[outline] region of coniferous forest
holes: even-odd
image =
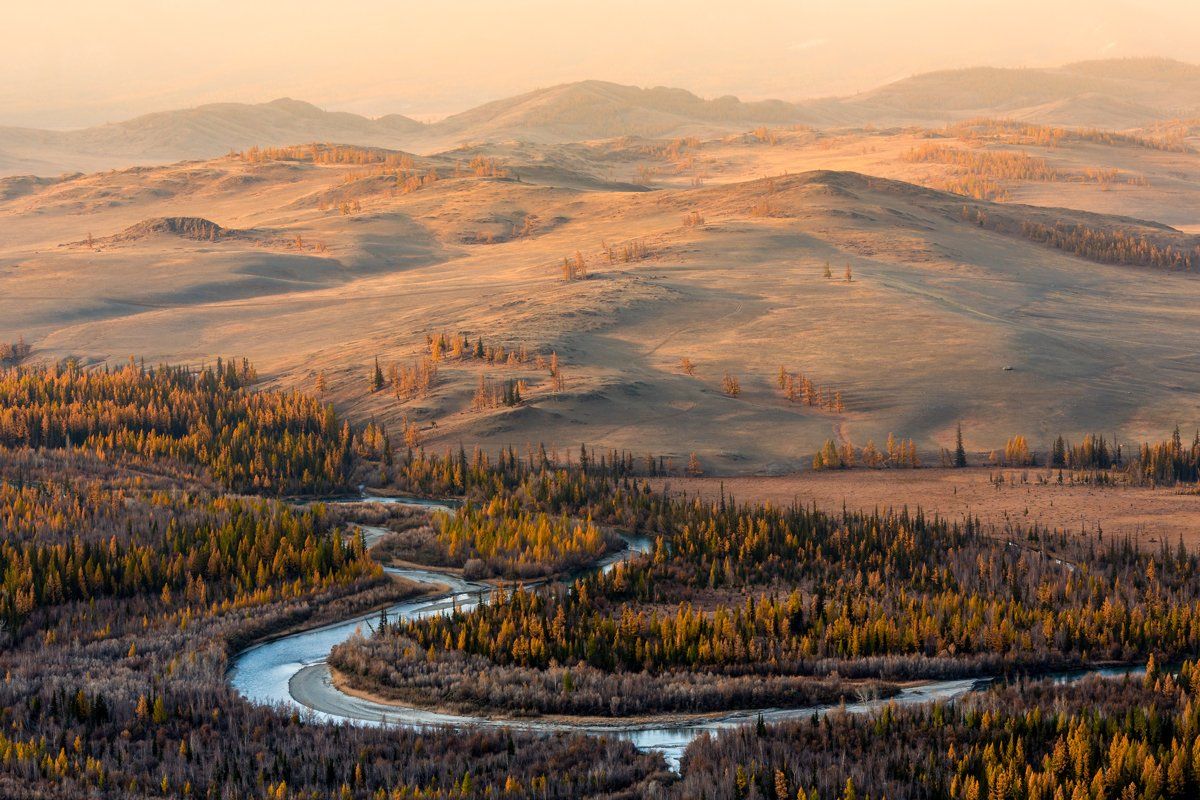
[[[375,424],[356,428],[316,398],[259,388],[255,369],[242,360],[205,367],[8,367],[0,378],[0,796],[18,798],[637,798],[1187,798],[1200,792],[1195,655],[1200,644],[1200,556],[1179,542],[1144,549],[1125,539],[1014,525],[999,533],[971,519],[953,522],[917,510],[853,512],[692,497],[651,488],[658,460],[585,448],[562,459],[542,449],[432,453],[393,444]],[[488,602],[417,619],[384,619],[334,649],[329,662],[350,688],[418,706],[500,715],[619,718],[822,705],[829,713],[730,728],[695,739],[673,773],[661,756],[617,738],[490,727],[422,729],[339,724],[252,703],[235,693],[225,677],[234,653],[271,635],[348,618],[430,590],[382,570],[380,553],[492,581],[500,587]],[[368,474],[395,492],[463,500],[455,515],[331,504]],[[1195,451],[1177,436],[1125,457],[1121,468],[1146,480],[1194,480]],[[902,706],[886,701],[915,680],[980,679],[979,689],[952,702]],[[1088,438],[1083,445],[1056,444],[1052,457],[1062,469],[1099,470],[1103,443]],[[1051,675],[1102,665],[1146,666],[1143,674],[1063,683]],[[636,537],[650,546],[606,572],[583,569]],[[361,525],[384,533],[373,550]],[[839,707],[872,700],[866,715]]]
[[[419,592],[418,586],[388,578],[368,556],[360,534],[320,503],[298,507],[274,498],[280,492],[318,494],[345,487],[351,465],[351,429],[315,400],[290,394],[252,391],[248,364],[199,369],[127,367],[108,373],[76,368],[10,370],[0,374],[0,644],[0,797],[376,798],[381,797],[635,797],[662,768],[660,757],[639,753],[628,744],[579,736],[545,737],[506,731],[439,732],[319,724],[300,716],[250,704],[231,690],[224,675],[232,652],[276,631],[343,618]]]

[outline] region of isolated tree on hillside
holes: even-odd
[[[967,460],[963,440],[961,424],[960,422],[957,427],[956,436],[956,444],[954,456],[954,466],[957,468],[963,468],[967,466]]]
[[[372,380],[372,391],[377,392],[381,390],[385,384],[383,372],[380,366],[378,357],[375,358]]]
[[[420,446],[420,432],[416,422],[410,422],[406,415],[402,421],[402,427],[405,444],[410,450],[414,450]]]
[[[489,394],[487,381],[485,375],[481,372],[479,376],[479,381],[472,400],[472,410],[479,411],[486,409],[489,404]]]

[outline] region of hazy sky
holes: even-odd
[[[257,102],[290,95],[328,108],[376,115],[395,112],[429,120],[498,97],[573,80],[595,78],[645,86],[676,85],[708,97],[731,93],[747,99],[848,94],[929,69],[978,65],[1044,66],[1094,58],[1152,54],[1199,62],[1200,4],[1197,0],[821,0],[686,0],[557,0],[442,0],[430,3],[389,0],[255,2],[251,0],[48,0],[40,3],[13,1],[0,15],[0,125],[71,127],[119,120],[145,112],[223,100]]]

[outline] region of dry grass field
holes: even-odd
[[[1200,495],[1173,488],[1107,487],[1070,483],[1069,473],[1059,485],[1056,472],[1043,469],[934,468],[918,470],[861,470],[846,472],[818,472],[774,477],[676,478],[655,481],[655,485],[708,498],[718,497],[722,491],[739,501],[757,501],[786,506],[794,502],[827,510],[919,509],[957,522],[973,516],[1000,535],[1010,525],[1037,526],[1093,537],[1102,534],[1105,541],[1129,537],[1143,547],[1156,548],[1163,543],[1174,547],[1181,539],[1190,549],[1200,545]]]
[[[353,418],[409,428],[424,447],[535,445],[574,450],[582,443],[671,456],[679,465],[694,451],[710,474],[780,474],[806,468],[824,441],[882,444],[889,433],[913,440],[928,463],[962,423],[969,450],[988,450],[1021,433],[1042,450],[1056,434],[1115,433],[1125,442],[1156,438],[1199,417],[1200,277],[1159,267],[1098,263],[1020,236],[1020,225],[1066,223],[1190,249],[1197,245],[1200,163],[1195,153],[1067,137],[1048,145],[1027,144],[1008,126],[982,125],[942,129],[848,130],[766,129],[701,141],[619,139],[577,144],[500,143],[411,158],[392,151],[346,151],[343,164],[301,148],[285,157],[225,158],[54,179],[0,181],[0,342],[23,336],[34,345],[33,359],[206,361],[221,355],[247,356],[274,385],[316,388]],[[445,359],[429,391],[406,397],[371,389],[372,364],[412,366],[427,352],[426,336],[443,332],[530,354],[516,366]],[[976,154],[1022,152],[1054,178],[988,177],[1005,194],[994,203],[944,191],[998,167],[972,169],[912,155],[929,146]],[[829,398],[841,393],[842,410],[789,402],[776,384],[780,367],[804,375]],[[520,380],[520,405],[472,409],[480,378],[492,389]],[[584,261],[587,279],[565,281],[563,259]],[[1009,232],[989,230],[967,214],[1010,219]],[[161,219],[206,219],[201,235]],[[555,354],[561,366],[560,380],[536,362]],[[726,374],[741,384],[736,398],[724,391]]]

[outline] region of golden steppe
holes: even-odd
[[[439,177],[413,189],[390,166],[237,156],[42,180],[0,180],[0,342],[25,336],[37,362],[72,357],[91,363],[210,361],[219,355],[249,357],[270,384],[312,390],[324,372],[327,399],[356,420],[417,426],[424,447],[530,446],[577,450],[580,443],[671,456],[678,466],[694,451],[708,473],[759,475],[803,470],[826,439],[882,445],[889,433],[914,440],[927,463],[963,429],[969,451],[988,451],[1018,433],[1043,450],[1058,433],[1076,439],[1093,430],[1129,442],[1163,438],[1178,422],[1188,429],[1200,418],[1200,275],[1155,268],[1096,263],[1018,236],[992,232],[962,218],[964,205],[1048,225],[1061,221],[1193,243],[1200,230],[1200,157],[1184,152],[1072,136],[1045,146],[960,127],[947,129],[763,130],[702,141],[621,139],[571,144],[498,143],[409,158],[375,151],[412,175]],[[434,391],[410,401],[370,390],[372,364],[412,363],[425,351],[427,335],[444,331],[560,359],[565,385],[557,390],[544,368],[442,361]],[[1023,152],[1053,167],[1055,179],[998,178],[1003,203],[971,199],[937,189],[962,176],[958,166],[912,160],[911,152],[931,144],[972,152]],[[775,384],[781,365],[844,397],[841,413],[789,404]],[[494,381],[526,380],[525,403],[481,412],[470,409],[481,371]],[[175,233],[160,219],[208,219],[226,231],[214,238]],[[579,253],[587,264],[587,280],[564,281],[562,261]],[[726,373],[741,381],[739,397],[721,391]],[[695,363],[694,376],[679,368],[684,357]]]

